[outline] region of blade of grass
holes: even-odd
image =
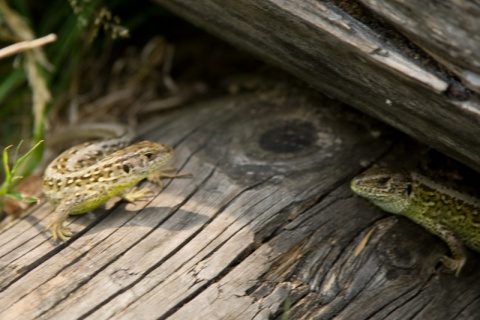
[[[12,147],[14,145],[10,145],[5,148],[3,152],[3,162],[5,174],[5,182],[3,183],[8,183],[10,180],[11,182],[11,171],[9,167],[8,154],[8,149]],[[0,195],[1,197],[1,193]]]
[[[34,151],[39,145],[43,143],[43,140],[37,142],[30,150],[17,160],[16,160],[14,165],[12,169],[12,174],[14,174],[17,169]]]
[[[17,170],[22,164],[34,151],[40,145],[43,143],[43,139],[36,144],[26,153],[14,162],[13,166],[10,170],[8,155],[8,150],[13,146],[11,145],[4,149],[2,157],[5,174],[5,179],[0,188],[0,208],[3,203],[3,198],[7,195],[11,195],[11,197],[16,198],[16,191],[13,191],[14,186],[20,181],[21,176],[15,174]]]

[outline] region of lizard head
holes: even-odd
[[[351,188],[353,192],[372,201],[376,205],[388,212],[399,214],[410,204],[410,196],[412,192],[412,180],[410,175],[406,172],[380,168],[379,168],[369,170],[362,174],[354,178],[351,182]]]
[[[124,176],[139,177],[137,178],[145,177],[150,173],[159,169],[165,165],[173,156],[173,150],[171,146],[150,141],[143,141],[129,146],[111,155],[109,158],[114,160],[120,171],[122,171]]]

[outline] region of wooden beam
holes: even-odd
[[[445,71],[434,59],[427,56],[419,49],[410,50],[413,44],[392,29],[382,27],[374,17],[362,12],[355,18],[350,14],[329,2],[306,0],[287,1],[275,0],[212,0],[200,1],[178,0],[154,0],[160,4],[210,32],[283,68],[323,92],[355,107],[393,126],[480,171],[480,141],[477,137],[480,123],[480,101],[477,95],[472,93]]]

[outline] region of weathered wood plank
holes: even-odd
[[[152,202],[117,206],[107,216],[102,211],[70,220],[77,234],[71,242],[59,247],[46,240],[43,228],[48,222],[47,214],[52,206],[44,205],[33,212],[30,218],[14,225],[7,232],[15,232],[37,218],[40,228],[28,228],[24,233],[34,240],[16,248],[27,253],[25,259],[2,260],[5,268],[18,275],[10,282],[5,278],[0,299],[0,318],[76,318],[91,314],[99,318],[125,316],[142,309],[145,318],[161,316],[170,313],[224,274],[245,255],[249,254],[288,219],[303,212],[308,206],[361,170],[360,159],[370,164],[389,146],[389,141],[377,138],[368,130],[376,130],[360,122],[357,116],[344,111],[334,102],[319,96],[310,99],[302,95],[284,95],[281,88],[267,94],[227,98],[175,114],[157,121],[157,129],[147,137],[175,145],[178,162],[183,171],[195,173],[193,179],[173,180]],[[150,293],[156,294],[149,303],[140,298]],[[157,298],[163,302],[160,309]],[[29,270],[31,263],[38,264]]]
[[[480,281],[478,256],[471,257],[460,279],[434,271],[435,264],[447,249],[440,241],[409,221],[401,219],[396,223],[386,214],[350,192],[349,181],[356,174],[379,159],[398,158],[391,150],[397,136],[383,126],[320,95],[287,83],[270,90],[217,99],[188,108],[176,110],[141,127],[153,127],[144,137],[174,145],[177,154],[175,163],[182,171],[193,173],[193,178],[172,180],[152,201],[117,206],[68,221],[77,233],[67,244],[57,246],[42,229],[48,224],[49,205],[39,206],[27,217],[13,224],[0,235],[2,277],[0,300],[0,319],[133,319],[200,319],[265,319],[280,316],[287,300],[291,302],[291,319],[331,318],[335,316],[349,319],[421,317],[440,315],[445,319],[474,314],[480,307],[477,291]],[[22,241],[12,237],[17,231]]]
[[[325,199],[308,210],[299,218],[286,225],[276,237],[259,248],[227,275],[177,311],[171,319],[204,318],[216,317],[220,319],[242,318],[244,311],[248,316],[253,313],[260,319],[266,319],[279,314],[286,300],[290,299],[293,306],[290,314],[292,319],[328,319],[332,318],[361,319],[379,318],[400,319],[417,317],[421,319],[453,319],[461,315],[473,315],[480,306],[480,302],[476,293],[480,279],[479,275],[473,275],[470,280],[449,278],[446,282],[442,276],[432,274],[432,269],[439,256],[430,252],[428,235],[420,229],[412,228],[406,220],[395,224],[390,218],[374,221],[377,217],[361,212],[368,212],[366,204],[350,196],[349,188],[345,185],[328,195]],[[372,231],[368,244],[356,257],[355,253],[362,239]],[[399,236],[403,243],[394,248],[389,245]],[[451,292],[457,292],[464,297],[464,301],[458,301]],[[454,306],[444,304],[455,299]],[[406,247],[415,248],[412,252]]]
[[[113,214],[108,216],[104,225],[95,226],[104,215],[92,222],[91,217],[85,216],[75,221],[74,231],[85,228],[80,225],[90,225],[84,232],[89,231],[84,237],[77,233],[78,240],[71,243],[58,253],[55,244],[48,243],[51,252],[43,250],[38,258],[47,260],[33,271],[25,274],[20,279],[9,286],[0,299],[5,304],[1,318],[29,318],[33,319],[43,314],[75,291],[102,269],[118,259],[120,255],[140,241],[157,225],[174,213],[185,197],[181,192],[191,193],[209,172],[201,164],[197,167],[192,169],[198,179],[193,182],[184,180],[175,181],[174,186],[168,186],[159,198],[154,199],[150,204],[157,208],[153,215],[150,208],[139,211],[145,214],[133,215],[124,212],[130,210],[136,211],[143,207],[145,203],[123,206],[114,211],[123,210],[124,214]],[[181,139],[195,127],[190,124],[190,128],[183,128],[176,136],[169,139],[172,144],[176,143],[176,139]],[[28,265],[20,265],[16,262],[13,266],[9,265],[19,273]],[[45,241],[46,234],[37,232],[37,237],[41,237]],[[48,224],[48,219],[43,219],[42,229]],[[175,231],[166,232],[162,237],[167,237]],[[98,293],[103,297],[102,289],[97,287]],[[170,190],[174,193],[170,196],[164,194]],[[78,315],[89,311],[83,308]],[[176,241],[181,240],[180,236],[172,239]],[[51,213],[51,207],[43,208]],[[175,127],[175,121],[171,121],[171,125]],[[178,124],[177,128],[182,129],[182,125]],[[157,134],[161,134],[163,130],[158,130]],[[141,258],[147,258],[152,256],[147,255]],[[195,160],[192,165],[199,164]],[[115,280],[115,273],[111,277]],[[69,317],[75,316],[71,312]],[[182,150],[178,150],[179,156]],[[163,124],[160,119],[159,125]]]
[[[326,93],[388,123],[393,126],[480,171],[480,142],[476,139],[480,118],[480,103],[477,95],[471,92],[440,68],[434,59],[422,56],[420,51],[404,50],[413,47],[411,43],[392,29],[388,30],[375,24],[371,29],[368,22],[375,17],[366,17],[364,24],[330,2],[306,0],[287,1],[279,0],[250,1],[224,0],[195,1],[181,0],[155,0],[160,4],[205,29],[240,47],[272,62]],[[390,41],[393,35],[401,42]]]
[[[383,1],[371,0],[359,0],[365,5],[391,24],[419,46],[452,71],[472,90],[480,94],[480,2],[461,0],[451,1],[432,1],[404,0],[400,1],[394,0]]]

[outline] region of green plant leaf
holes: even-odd
[[[21,200],[25,203],[36,203],[40,200],[38,198],[34,197],[26,197]]]
[[[8,191],[10,192],[6,194],[6,196],[21,202],[23,202],[23,197],[21,193],[17,191],[12,191],[14,190],[10,191]]]
[[[3,152],[3,162],[5,174],[5,182],[9,182],[11,179],[11,173],[10,168],[8,164],[8,149],[12,147],[12,145],[10,145],[5,148]]]
[[[33,146],[30,150],[17,160],[16,161],[12,169],[12,172],[14,172],[29,155],[42,143],[43,143],[43,140],[41,140]]]

